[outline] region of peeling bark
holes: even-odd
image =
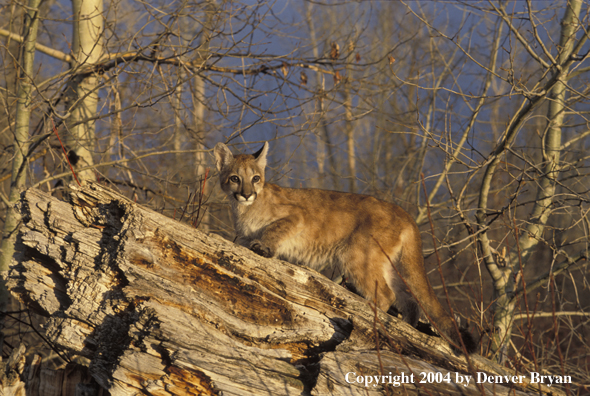
[[[19,206],[24,222],[17,243],[18,254],[11,268],[8,284],[13,293],[38,313],[46,316],[45,335],[58,349],[89,359],[88,373],[112,395],[222,394],[227,395],[342,395],[383,393],[383,388],[346,383],[346,373],[368,375],[414,373],[415,383],[404,385],[406,393],[442,392],[446,394],[480,394],[478,387],[443,383],[419,384],[419,372],[457,372],[465,374],[481,371],[501,375],[513,375],[477,355],[470,356],[471,368],[463,356],[456,356],[440,338],[422,334],[398,319],[379,311],[375,314],[369,302],[353,294],[314,271],[278,260],[263,258],[216,235],[208,235],[136,204],[125,198],[94,183],[83,188],[73,187],[68,204],[35,189],[23,193]],[[539,394],[538,386],[524,384],[513,389],[489,383],[486,387],[487,394]],[[381,348],[388,350],[375,351],[377,334]],[[561,394],[554,386],[550,389],[552,394]]]

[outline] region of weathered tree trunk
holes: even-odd
[[[383,394],[383,387],[346,382],[347,378],[370,375],[414,375],[414,381],[396,388],[394,392],[445,394],[481,394],[474,380],[466,387],[454,384],[455,372],[473,376],[478,371],[508,375],[502,368],[476,355],[470,356],[470,364],[461,356],[455,356],[441,339],[423,334],[397,319],[380,311],[375,314],[369,302],[353,294],[314,271],[278,260],[263,258],[216,235],[208,235],[143,207],[94,183],[83,188],[73,187],[69,204],[33,188],[23,193],[19,206],[24,222],[17,243],[17,260],[13,264],[8,281],[8,288],[32,309],[49,318],[44,327],[46,339],[71,355],[80,355],[90,360],[88,371],[96,381],[113,395],[221,394],[226,395],[326,395]],[[486,394],[517,394],[546,392],[547,388],[524,384],[514,390],[494,384],[486,384]],[[420,373],[451,373],[452,383],[420,383]],[[383,350],[375,351],[376,341]],[[550,392],[559,395],[554,385]]]

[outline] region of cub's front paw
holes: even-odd
[[[260,241],[256,240],[251,243],[250,248],[252,251],[264,257],[269,258],[273,257],[274,253],[270,248],[264,245],[260,242]]]

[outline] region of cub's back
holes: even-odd
[[[326,243],[332,243],[334,238],[342,238],[351,233],[364,233],[368,236],[380,240],[394,238],[402,231],[408,231],[412,234],[419,236],[417,228],[413,219],[406,211],[396,204],[384,201],[368,195],[356,194],[328,190],[310,189],[282,188],[268,182],[264,188],[272,191],[272,200],[271,205],[277,208],[284,208],[285,213],[299,212],[306,223],[306,231],[316,238],[327,238]]]

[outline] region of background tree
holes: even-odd
[[[16,71],[13,75],[17,79],[16,92],[15,119],[13,124],[12,157],[12,166],[10,176],[10,183],[8,197],[2,194],[2,200],[6,209],[3,225],[2,241],[0,247],[0,275],[6,274],[15,251],[14,246],[17,236],[19,217],[14,207],[19,198],[21,189],[26,186],[28,153],[29,149],[29,128],[32,106],[34,63],[39,22],[39,10],[40,0],[30,0],[24,13],[22,45],[16,58],[18,62]],[[9,295],[4,282],[4,278],[0,278],[0,312],[5,312],[8,308]],[[4,345],[3,332],[0,336],[0,343]],[[0,332],[4,323],[0,321]]]

